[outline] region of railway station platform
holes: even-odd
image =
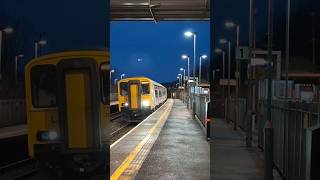
[[[111,179],[187,179],[194,179],[205,180],[209,179],[210,161],[210,153],[209,144],[198,122],[192,118],[192,114],[180,100],[173,99],[169,99],[164,105],[144,120],[133,129],[120,139],[111,145],[111,158],[110,165]]]
[[[233,130],[233,124],[228,124],[225,120],[219,119],[214,119],[212,123],[213,127],[213,132],[210,144],[211,152],[211,164],[210,169],[212,173],[212,179],[219,180],[259,180],[264,178],[264,161],[263,154],[257,146],[246,147],[245,138],[245,134],[239,129],[238,131]],[[278,173],[274,169],[274,180],[278,180],[282,179]]]
[[[20,124],[22,125],[18,125],[6,127],[0,128],[0,140],[14,137],[25,135],[27,135],[27,130],[28,132],[27,125],[25,124]]]

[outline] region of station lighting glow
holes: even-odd
[[[222,51],[222,49],[218,48],[216,49],[215,50],[216,53],[221,53]]]
[[[124,105],[126,107],[130,106],[129,105],[127,101]]]
[[[38,44],[41,45],[46,45],[47,43],[47,41],[45,40],[42,40],[38,41]]]
[[[11,33],[15,30],[13,28],[9,27],[5,28],[2,30],[6,33]]]
[[[194,35],[194,33],[190,31],[188,31],[183,34],[187,37],[190,37]]]
[[[202,55],[201,57],[204,59],[208,58],[207,57],[207,55]]]
[[[182,59],[187,59],[188,57],[188,56],[184,54],[183,56],[182,54]]]
[[[113,69],[109,72],[114,73],[116,71]]]
[[[228,28],[232,28],[236,26],[237,25],[233,22],[230,21],[226,22],[225,21],[225,26]]]
[[[226,44],[228,41],[225,39],[220,39],[219,42],[221,44]]]
[[[184,68],[180,68],[180,71],[184,71]]]

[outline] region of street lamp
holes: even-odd
[[[181,73],[178,74],[178,75],[180,78],[181,82],[181,86],[183,86],[183,77]]]
[[[111,71],[110,69],[110,78],[109,76],[110,80],[109,83],[110,81],[110,91],[111,93],[112,81],[112,73],[116,72],[115,71],[113,68]]]
[[[18,80],[18,61],[19,59],[24,57],[24,55],[23,54],[19,54],[15,56],[15,77],[16,83]]]
[[[207,57],[207,55],[202,55],[200,56],[199,65],[199,84],[201,84],[201,69],[202,63],[202,59],[206,59]]]
[[[193,41],[194,39],[193,46],[194,50],[193,54],[194,52],[193,67],[193,78],[195,81],[195,75],[196,59],[196,42],[197,32],[194,32],[188,31],[184,33],[185,36],[189,38],[193,36]]]
[[[37,58],[39,54],[38,50],[39,52],[39,47],[44,46],[47,44],[47,41],[43,39],[39,39],[41,40],[37,40],[33,43],[35,43],[35,56],[34,54],[35,58]]]
[[[239,101],[239,97],[240,79],[240,63],[239,59],[236,59],[236,92],[237,106],[240,106],[238,105]],[[226,28],[232,29],[230,28],[236,28],[236,46],[237,50],[239,48],[240,32],[240,28],[239,24],[230,21],[225,23]],[[238,129],[237,128],[237,122],[240,115],[238,109],[240,107],[237,107],[236,119],[234,125],[234,130]]]
[[[231,70],[231,42],[225,39],[220,39],[219,42],[221,44],[228,44],[228,92],[227,105],[227,109],[228,110],[228,109],[230,102],[231,87],[230,86]],[[227,111],[227,116],[228,117],[229,117],[228,113],[230,112]],[[226,119],[228,120],[228,118]]]
[[[180,71],[183,71],[183,78],[184,82],[183,80],[183,86],[185,86],[185,77],[186,77],[185,73],[185,69],[184,68],[180,68]]]
[[[14,30],[14,29],[10,27],[7,27],[3,29],[0,29],[0,80],[2,80],[2,38],[3,34],[9,34],[13,32]]]
[[[182,59],[187,59],[187,72],[188,78],[187,76],[187,81],[188,83],[190,79],[190,57],[188,55],[184,54],[183,56],[182,54]],[[188,85],[189,83],[186,84]]]
[[[120,79],[122,80],[125,75],[126,74],[121,74]]]
[[[222,54],[222,57],[223,69],[222,68],[223,73],[222,71],[223,75],[222,74],[224,80],[225,78],[225,51],[219,48],[218,48],[214,50],[216,51],[215,52],[219,54]]]
[[[118,79],[117,78],[115,80],[114,78],[114,83],[116,86]]]
[[[180,76],[177,76],[178,82],[178,87],[179,87],[181,83],[180,82]]]

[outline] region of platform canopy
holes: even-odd
[[[110,0],[110,8],[111,20],[114,21],[136,20],[137,21],[167,21],[174,20],[172,21],[180,20],[184,21],[189,20],[209,20],[210,14],[210,0]]]

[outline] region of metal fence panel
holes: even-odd
[[[16,99],[12,100],[0,100],[0,127],[5,127],[20,124],[26,124],[26,101],[23,99]]]
[[[319,121],[318,104],[311,103],[291,102],[286,106],[285,101],[276,100],[272,102],[272,103],[271,111],[272,109],[272,123],[274,130],[274,164],[283,175],[283,176],[291,180],[297,180],[306,179],[306,161],[307,157],[306,146],[308,140],[306,134],[306,129],[315,126],[319,126]],[[266,119],[267,106],[265,101],[260,101],[259,103],[258,118],[259,126],[258,133],[258,143],[260,147],[264,148],[264,126]],[[284,117],[287,113],[287,119]]]

